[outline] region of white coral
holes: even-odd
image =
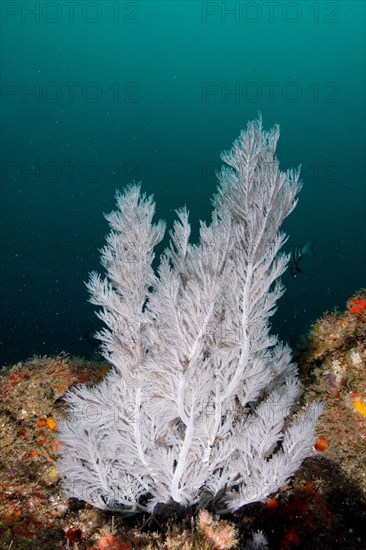
[[[284,431],[285,422],[300,394],[300,386],[289,348],[269,334],[269,320],[283,291],[279,278],[287,266],[289,256],[278,253],[287,237],[278,231],[284,219],[296,206],[296,196],[301,186],[299,169],[280,171],[276,155],[279,127],[265,132],[260,118],[248,125],[229,151],[221,154],[226,166],[221,170],[211,225],[201,222],[199,245],[189,244],[190,228],[187,209],[178,210],[169,246],[162,255],[157,274],[151,269],[155,246],[163,237],[165,224],[152,222],[155,206],[152,198],[141,194],[139,185],[131,185],[123,194],[117,193],[117,210],[107,216],[111,230],[101,254],[106,278],[93,273],[88,284],[92,303],[102,307],[98,314],[107,326],[97,334],[102,342],[102,353],[115,367],[106,380],[94,388],[76,387],[67,396],[71,417],[59,425],[63,454],[57,466],[64,475],[66,492],[101,508],[128,512],[161,510],[164,506],[183,505],[212,506],[218,511],[235,510],[247,503],[264,499],[292,476],[314,444],[314,427],[322,407],[315,403]]]

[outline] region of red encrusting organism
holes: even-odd
[[[348,308],[348,310],[352,313],[359,315],[362,321],[362,322],[366,322],[366,300],[362,300],[358,298],[354,298],[351,302],[351,304]]]

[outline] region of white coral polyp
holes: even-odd
[[[199,245],[189,244],[190,226],[186,208],[178,210],[168,247],[161,256],[157,274],[152,268],[155,246],[164,238],[164,222],[153,223],[155,205],[151,197],[141,194],[139,185],[130,185],[123,194],[117,193],[117,210],[106,216],[112,229],[101,254],[106,277],[91,273],[88,285],[92,303],[101,307],[97,314],[106,325],[97,335],[102,343],[102,354],[115,367],[100,385],[89,388],[78,386],[67,394],[71,416],[59,426],[62,451],[58,467],[63,476],[66,494],[84,500],[99,508],[124,512],[155,511],[182,506],[212,507],[219,512],[236,510],[246,504],[264,499],[288,481],[309,453],[315,440],[314,428],[322,406],[315,403],[284,431],[284,425],[300,395],[296,366],[292,363],[290,349],[269,333],[269,320],[283,291],[279,278],[286,268],[289,257],[279,252],[287,238],[279,230],[284,219],[295,207],[301,186],[299,169],[280,171],[276,153],[279,127],[264,132],[260,116],[242,132],[230,151],[221,154],[225,165],[221,172],[210,226],[201,221]]]

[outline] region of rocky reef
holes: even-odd
[[[345,311],[327,313],[313,324],[298,354],[300,374],[305,389],[302,406],[318,398],[326,405],[317,428],[317,440],[311,457],[307,459],[288,487],[280,489],[265,502],[245,506],[242,510],[220,519],[205,510],[195,519],[189,517],[164,521],[153,517],[123,518],[112,512],[104,512],[75,499],[66,500],[61,490],[60,477],[55,465],[59,450],[56,425],[68,413],[62,396],[74,384],[95,384],[101,381],[109,371],[109,366],[101,362],[91,362],[62,355],[54,358],[39,357],[2,369],[0,373],[0,416],[1,430],[0,453],[0,548],[7,550],[29,550],[36,548],[85,550],[180,549],[206,549],[245,548],[254,533],[264,532],[269,549],[313,548],[332,549],[336,547],[355,550],[366,547],[364,529],[366,511],[366,290],[361,290],[348,301]],[[258,548],[265,548],[264,537],[258,534]]]

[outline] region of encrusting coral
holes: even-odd
[[[323,455],[328,459],[336,462],[347,477],[352,479],[366,498],[366,477],[365,473],[366,455],[366,325],[365,320],[366,290],[361,288],[347,303],[347,311],[327,313],[314,324],[309,333],[309,345],[302,362],[302,367],[306,372],[306,399],[321,397],[325,405],[324,414],[320,420],[317,430],[328,442]]]

